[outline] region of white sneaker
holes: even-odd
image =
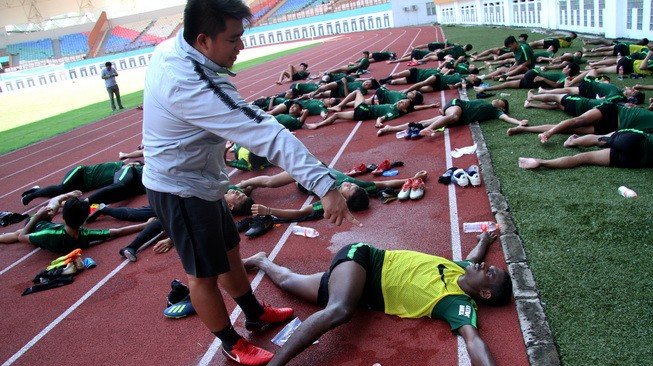
[[[466,173],[468,177],[469,183],[473,186],[478,186],[481,184],[481,180],[479,172],[479,167],[476,165],[471,165],[466,171]]]
[[[411,188],[413,184],[413,182],[412,178],[408,178],[405,182],[397,196],[397,198],[401,201],[408,199],[411,193]]]
[[[453,172],[452,179],[455,183],[462,187],[465,187],[469,185],[469,177],[467,173],[462,169],[460,168]]]

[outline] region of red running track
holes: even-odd
[[[31,282],[31,278],[57,255],[22,244],[4,245],[0,254],[0,278],[3,340],[0,344],[0,359],[5,365],[64,364],[72,365],[103,364],[135,365],[140,364],[182,365],[195,364],[230,365],[221,354],[214,336],[205,329],[197,316],[176,320],[165,319],[162,314],[170,280],[185,277],[176,254],[154,254],[150,248],[140,254],[138,262],[129,264],[116,253],[134,236],[111,241],[85,250],[84,255],[95,259],[99,267],[79,274],[72,285],[24,297],[19,295]],[[284,224],[256,239],[242,238],[241,249],[243,257],[265,250],[277,262],[303,273],[323,272],[336,250],[351,242],[364,241],[386,249],[412,249],[446,257],[466,255],[475,243],[475,235],[462,233],[462,223],[493,219],[484,188],[463,188],[438,184],[437,177],[452,164],[447,152],[454,148],[473,144],[469,128],[465,126],[450,129],[434,138],[413,141],[397,140],[392,133],[378,138],[372,121],[362,123],[342,122],[313,131],[301,130],[296,134],[317,157],[344,171],[361,162],[378,163],[385,159],[405,161],[398,178],[409,177],[423,168],[430,174],[423,200],[384,204],[374,199],[369,210],[355,214],[364,227],[333,226],[325,220],[307,223],[321,232],[319,237],[311,239],[290,235],[289,226]],[[361,310],[352,322],[329,333],[292,362],[297,365],[371,365],[376,362],[386,365],[468,365],[461,338],[453,336],[446,322],[427,319],[409,320]],[[20,202],[20,192],[34,185],[56,184],[71,167],[80,164],[93,164],[116,159],[118,151],[131,151],[140,143],[142,112],[130,110],[54,138],[5,155],[0,163],[3,210],[22,212],[26,209]],[[274,84],[278,74],[289,64],[307,62],[314,73],[359,58],[360,51],[389,49],[401,54],[413,45],[443,39],[440,28],[411,27],[343,35],[312,48],[241,72],[234,80],[248,100],[282,91],[287,87]],[[479,330],[500,365],[527,365],[527,359],[514,304],[501,308],[479,307]],[[253,286],[259,299],[273,304],[293,306],[302,320],[318,308],[285,295],[266,278],[252,273]],[[300,207],[308,198],[290,186],[274,190],[259,189],[252,194],[255,201],[275,207]],[[226,300],[237,328],[243,335],[270,350],[277,348],[269,341],[281,327],[271,329],[261,334],[248,334],[243,327],[243,319],[232,300]],[[407,66],[376,63],[369,69],[378,79]],[[505,268],[500,243],[494,243],[488,255],[488,262]],[[443,102],[456,96],[454,92],[426,94],[426,103]],[[432,109],[402,117],[391,124],[428,118],[434,114]],[[124,224],[109,218],[102,218],[89,226],[100,228],[120,226]],[[454,166],[465,167],[478,162],[474,155],[467,155],[453,161]],[[232,176],[232,181],[237,182],[254,174],[237,171]],[[144,196],[122,204],[136,207],[147,203]],[[26,212],[34,213],[39,204],[35,201]],[[276,173],[279,168],[271,168],[266,173]],[[16,230],[20,225],[13,225],[5,230]]]

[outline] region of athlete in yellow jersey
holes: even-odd
[[[511,278],[507,272],[494,266],[488,266],[482,261],[489,246],[496,239],[497,233],[484,233],[478,236],[478,243],[464,261],[455,261],[419,252],[403,250],[383,250],[364,243],[355,243],[342,248],[335,256],[328,271],[307,275],[298,274],[269,260],[265,253],[261,252],[242,261],[247,269],[261,269],[280,288],[308,301],[319,304],[325,308],[308,317],[275,355],[268,365],[284,365],[308,347],[324,333],[350,320],[359,304],[371,309],[406,318],[430,317],[443,319],[449,323],[452,330],[463,337],[473,365],[496,365],[493,358],[477,330],[476,301],[490,305],[502,305],[510,301],[512,290]]]

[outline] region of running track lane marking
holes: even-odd
[[[209,347],[206,352],[198,363],[199,366],[206,366],[211,362],[221,345],[220,339],[216,337]],[[285,231],[273,249],[267,257],[272,261],[274,260],[287,241],[292,231],[292,228],[298,223],[291,223]],[[338,152],[334,157],[328,167],[333,167],[343,153],[345,149],[362,124],[362,121],[358,121],[343,144]],[[264,277],[264,272],[259,270],[255,277],[251,282],[252,292],[256,289]],[[242,311],[240,307],[236,306],[230,316],[231,323],[234,324],[237,319],[240,315]],[[302,207],[308,205],[313,198],[312,197],[308,197],[303,204]],[[348,222],[345,224],[352,224]]]
[[[199,362],[197,366],[206,366],[211,362],[221,345],[220,339],[215,338]],[[285,244],[292,231],[292,228],[297,224],[293,222],[286,230],[273,249],[268,256],[268,257],[272,262]],[[330,168],[332,168],[344,152],[345,149],[362,124],[362,121],[358,121],[354,128],[342,145],[338,152],[334,157],[329,165]],[[264,276],[264,272],[259,271],[251,282],[252,292],[256,289]],[[229,317],[231,322],[233,325],[240,315],[242,311],[237,305]],[[312,199],[312,197],[308,197],[302,206],[303,207],[307,205]],[[420,28],[410,44],[414,43],[422,28]],[[444,102],[444,92],[441,92],[442,99]],[[395,65],[395,70],[400,64]],[[458,346],[460,352],[460,342]],[[234,169],[231,173],[235,173]],[[448,153],[450,149],[446,152]]]
[[[454,261],[458,261],[462,260],[462,252],[459,225],[459,221],[456,195],[455,192],[455,184],[452,182],[448,187],[448,195],[449,205],[452,257]],[[470,366],[471,363],[464,339],[459,335],[457,335],[458,366]],[[451,145],[449,129],[445,128],[444,134],[445,150],[445,157],[446,167],[450,167],[453,166],[451,151]],[[444,91],[441,91],[441,104],[443,109],[445,105],[445,95]],[[439,35],[444,38],[440,27],[438,27]],[[439,39],[441,37],[435,37]]]
[[[8,366],[13,364],[17,360],[63,320],[70,314],[80,306],[92,295],[98,290],[120,271],[124,267],[130,262],[127,258],[120,264],[114,270],[107,275],[85,294],[45,328],[24,346],[10,358],[4,362],[2,366]]]
[[[4,269],[3,268],[0,272],[0,276],[1,275],[8,271],[28,258],[32,255],[40,250],[40,248],[35,248],[35,249],[28,253],[21,258],[17,260],[13,263]]]

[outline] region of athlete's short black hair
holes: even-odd
[[[351,212],[366,210],[369,206],[369,198],[366,191],[362,187],[358,186],[357,187],[354,192],[346,201],[347,206]]]
[[[308,68],[308,64],[303,62],[299,64],[301,65],[299,66],[305,66],[303,67]]]
[[[568,62],[564,65],[568,67],[569,67],[570,71],[569,72],[569,76],[575,76],[579,74],[580,72],[580,65],[577,64],[573,62]]]
[[[468,69],[470,74],[479,74],[480,72],[480,71],[476,65],[469,65],[469,67]]]
[[[647,38],[643,38],[636,44],[639,45],[648,45],[649,41],[649,39]]]
[[[468,51],[472,50],[473,46],[472,44],[467,44],[464,46],[464,50],[467,51]]]
[[[644,103],[645,97],[644,93],[640,91],[638,91],[630,97],[628,98],[628,102],[631,103],[638,105]]]
[[[512,283],[511,278],[508,272],[506,270],[503,280],[500,284],[491,286],[489,288],[491,295],[489,299],[486,299],[479,296],[477,300],[482,303],[491,306],[500,306],[505,305],[509,303],[512,295]]]
[[[518,36],[518,37],[523,39],[525,41],[528,39],[529,35],[525,33],[523,33]]]
[[[424,98],[423,94],[419,91],[415,91],[415,95],[412,101],[414,105],[421,105],[423,102]]]
[[[372,89],[376,89],[380,88],[381,85],[380,84],[375,78],[371,78],[370,80],[372,84]]]
[[[572,39],[576,39],[577,37],[577,33],[576,33],[572,31],[570,32],[570,36]]]
[[[193,46],[199,34],[204,34],[211,38],[226,30],[226,19],[244,20],[249,21],[252,17],[250,8],[240,0],[188,0],[185,7],[183,23],[184,27],[183,36],[187,43]]]
[[[363,51],[362,53],[368,57],[370,56],[370,52],[368,51]]]
[[[234,207],[230,210],[233,215],[242,216],[246,216],[251,214],[251,209],[254,203],[255,203],[253,199],[251,197],[247,197],[240,205],[234,205]]]
[[[80,200],[78,197],[73,197],[68,199],[65,203],[63,207],[62,212],[63,219],[66,225],[73,229],[78,229],[84,223],[87,218],[89,214],[89,202]]]
[[[340,98],[332,98],[334,99],[333,102],[334,104],[332,105],[335,105],[340,104],[341,100]]]
[[[557,53],[559,49],[559,46],[557,44],[553,44],[551,45],[552,51],[553,53]]]
[[[505,104],[504,105],[503,111],[504,113],[509,115],[509,103],[507,99],[503,98],[499,99],[501,101]]]
[[[474,86],[478,86],[484,81],[479,78],[475,78],[475,80],[471,81],[467,78],[468,86],[468,88],[470,88]]]
[[[504,41],[504,47],[508,47],[513,44],[517,42],[514,36],[508,36]]]

